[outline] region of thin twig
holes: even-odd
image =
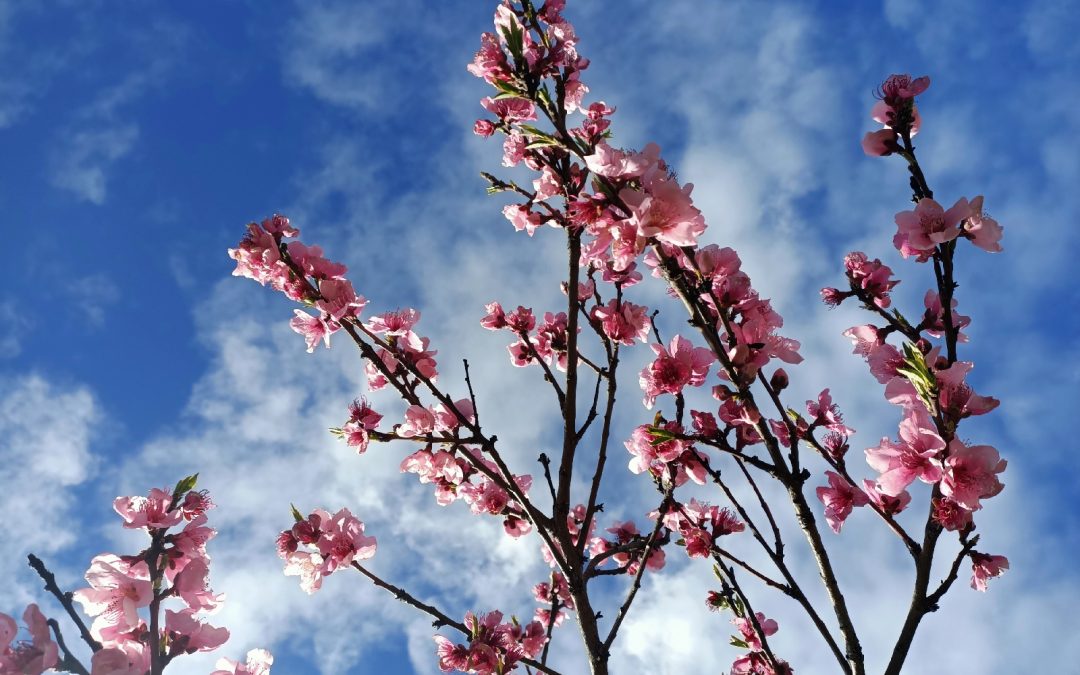
[[[28,560],[30,565],[45,583],[45,589],[49,592],[61,603],[68,615],[79,630],[81,638],[90,647],[92,651],[96,652],[102,649],[101,643],[94,639],[80,616],[75,610],[70,592],[63,592],[56,583],[54,574],[46,568],[45,564],[35,554],[28,554]]]

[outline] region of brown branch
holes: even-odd
[[[437,608],[421,601],[413,596],[403,589],[385,581],[361,565],[356,561],[352,561],[351,566],[365,576],[375,585],[391,593],[400,601],[424,612],[435,618],[433,625],[436,628],[447,626],[455,629],[467,636],[471,637],[471,633],[464,624],[453,619]],[[558,672],[535,660],[525,658],[520,661],[538,671],[554,675],[559,675]]]
[[[94,653],[102,649],[101,643],[94,639],[82,619],[74,608],[71,592],[63,592],[56,583],[54,574],[48,570],[42,560],[33,554],[28,554],[28,563],[45,583],[45,589],[55,597],[64,608],[68,615],[79,630],[81,637]]]
[[[68,648],[62,635],[58,622],[54,619],[48,619],[47,624],[53,631],[58,647],[63,654],[63,658],[55,667],[56,669],[75,673],[79,675],[90,675],[89,671],[74,655]]]

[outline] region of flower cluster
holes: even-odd
[[[767,637],[776,633],[779,629],[776,620],[768,619],[762,612],[756,612],[755,619],[761,630],[760,635],[750,618],[738,616],[731,620],[739,632],[739,636],[732,636],[731,641],[734,646],[746,648],[748,652],[735,660],[730,671],[731,675],[793,675],[794,671],[785,661],[776,658],[775,667],[763,649],[762,636]]]
[[[405,376],[399,362],[403,361],[415,372],[433,383],[438,381],[437,363],[434,357],[438,352],[429,348],[431,339],[418,335],[412,330],[420,318],[420,312],[414,309],[406,309],[382,314],[373,318],[363,326],[373,336],[382,336],[384,345],[379,345],[375,350],[375,359],[370,359],[365,362],[365,371],[368,381],[368,386],[371,391],[381,390],[390,382],[386,377]]]
[[[443,507],[461,498],[468,505],[474,514],[485,514],[503,517],[504,531],[514,539],[526,534],[533,528],[525,517],[523,508],[504,487],[490,477],[499,474],[498,466],[475,450],[465,447],[452,445],[450,450],[423,448],[406,457],[401,464],[401,472],[416,473],[421,483],[435,484],[436,501]],[[532,479],[531,475],[514,475],[515,487],[524,494],[531,488]],[[482,472],[478,466],[486,468],[488,472]]]
[[[682,427],[675,422],[668,422],[662,425],[642,425],[635,428],[630,439],[623,443],[632,456],[629,467],[634,474],[648,473],[658,480],[678,487],[691,480],[700,485],[704,484],[707,476],[708,458],[694,447],[692,443],[679,437],[683,431]]]
[[[150,536],[150,545],[138,554],[122,556],[107,553],[96,556],[85,576],[90,587],[75,591],[72,596],[94,620],[89,631],[104,647],[93,655],[93,672],[124,672],[141,673],[149,669],[152,659],[165,664],[179,655],[216,649],[228,639],[229,630],[205,624],[198,614],[215,612],[225,598],[209,589],[209,558],[205,545],[216,533],[207,523],[206,511],[214,506],[205,491],[194,491],[195,480],[193,476],[181,481],[173,491],[155,488],[147,496],[117,497],[113,507],[123,520],[125,528],[142,530]],[[168,598],[180,600],[179,610],[166,609],[160,635],[152,635],[151,624],[156,624],[162,601]],[[143,608],[150,613],[150,623],[139,614]],[[154,654],[156,639],[161,645]]]
[[[590,555],[596,558],[603,556],[602,566],[609,561],[614,563],[618,569],[631,576],[636,575],[639,571],[648,537],[640,532],[633,521],[617,522],[605,530],[613,537],[593,536],[588,540]],[[654,544],[650,549],[645,564],[646,569],[655,572],[663,568],[666,563],[666,554],[659,545]],[[665,543],[661,540],[658,544]]]
[[[350,566],[354,561],[369,559],[374,556],[377,546],[376,538],[364,535],[364,523],[344,508],[333,515],[323,509],[316,509],[305,518],[294,509],[293,513],[296,521],[292,528],[281,532],[277,540],[278,555],[285,560],[284,575],[300,577],[301,588],[310,595],[321,588],[323,578],[341,568]]]
[[[873,115],[887,127],[866,137],[863,147],[872,155],[902,154],[908,161],[917,202],[914,209],[896,214],[897,231],[893,243],[902,256],[921,263],[934,259],[937,288],[926,291],[921,321],[909,323],[897,309],[892,314],[881,311],[890,306],[888,292],[894,285],[889,268],[861,253],[850,253],[844,261],[851,292],[826,288],[821,291],[826,304],[835,305],[853,296],[885,320],[886,326],[867,325],[854,327],[845,332],[855,345],[855,353],[866,359],[872,373],[885,387],[885,397],[903,410],[897,439],[883,438],[877,446],[866,450],[867,463],[878,473],[877,479],[864,481],[861,490],[836,472],[829,472],[829,487],[818,487],[818,497],[825,503],[828,522],[837,533],[853,506],[872,504],[887,517],[904,509],[912,500],[907,488],[917,480],[932,486],[931,517],[939,528],[960,533],[962,543],[974,527],[973,513],[982,507],[982,500],[995,496],[1004,488],[998,476],[1007,466],[996,449],[988,445],[973,445],[957,438],[957,427],[964,418],[990,412],[999,404],[995,398],[977,395],[965,380],[974,364],[956,358],[956,344],[968,341],[962,330],[972,321],[958,312],[951,272],[955,240],[965,237],[984,251],[999,252],[1002,227],[983,213],[981,196],[969,201],[961,197],[947,210],[934,200],[921,175],[909,140],[920,124],[913,98],[927,89],[930,80],[895,74],[884,83]],[[1009,565],[1003,557],[980,554],[965,547],[974,567],[972,586],[985,591],[987,579],[1001,574]],[[886,341],[895,332],[907,338],[902,350]],[[947,351],[933,344],[932,339],[945,340]]]
[[[249,223],[247,234],[235,249],[229,249],[229,256],[237,262],[233,275],[250,278],[281,292],[294,301],[303,303],[319,312],[314,316],[301,310],[294,310],[295,316],[290,323],[291,328],[305,337],[309,353],[322,341],[329,348],[330,336],[341,328],[342,320],[358,317],[368,301],[355,292],[351,283],[345,276],[347,269],[344,265],[326,259],[318,246],[307,246],[298,240],[285,243],[285,239],[297,237],[300,233],[285,216],[275,215],[258,223]]]
[[[434,636],[439,667],[443,672],[458,671],[480,675],[501,675],[514,671],[521,659],[538,657],[548,639],[540,621],[533,621],[523,627],[515,619],[502,624],[503,614],[497,610],[478,617],[471,612],[465,614],[464,624],[468,631],[468,645],[456,644],[442,635]]]
[[[707,558],[712,556],[716,539],[723,536],[744,531],[745,526],[730,509],[704,503],[692,498],[687,504],[672,504],[663,516],[664,525],[671,530],[677,532],[682,538],[687,555],[691,558]]]
[[[532,590],[534,598],[541,606],[536,609],[534,620],[540,622],[544,626],[559,626],[567,616],[565,609],[573,610],[575,606],[566,578],[561,572],[551,571],[551,582],[542,582],[534,586]],[[553,605],[557,608],[555,614],[550,613]]]

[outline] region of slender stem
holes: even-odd
[[[647,541],[643,552],[632,584],[620,608],[607,637],[603,644],[605,653],[609,651],[641,585],[643,576],[648,566],[648,562],[653,546],[657,540],[663,524],[663,515],[658,515],[653,529]],[[662,501],[658,509],[659,513],[663,514],[672,500],[672,494],[675,486],[671,485],[666,490]]]
[[[58,622],[54,619],[48,619],[47,624],[53,631],[58,646],[63,655],[63,659],[57,664],[56,668],[81,675],[90,675],[88,670],[74,655],[68,648],[62,635],[60,629]]]
[[[352,561],[351,566],[365,576],[375,585],[393,594],[395,598],[407,604],[428,614],[434,618],[433,626],[437,628],[447,626],[455,629],[467,636],[471,635],[469,629],[462,623],[450,617],[437,608],[421,601],[403,589],[385,581],[361,565],[356,561]],[[552,675],[559,675],[558,671],[552,669],[542,663],[527,658],[520,661],[538,671]]]
[[[94,653],[102,649],[101,643],[94,639],[86,625],[74,608],[71,593],[62,591],[56,583],[54,574],[48,570],[42,560],[33,554],[28,554],[29,564],[45,583],[45,589],[55,597],[64,608],[69,617],[79,630],[81,638],[90,648]]]
[[[563,415],[564,423],[563,446],[558,472],[557,497],[553,514],[556,522],[563,522],[570,511],[570,493],[573,471],[573,465],[577,442],[576,430],[577,380],[578,306],[579,302],[577,288],[579,279],[581,231],[576,229],[568,230],[567,244],[568,260],[567,360],[565,396],[563,403]]]

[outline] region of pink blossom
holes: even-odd
[[[639,382],[645,394],[644,405],[651,410],[657,396],[665,393],[679,394],[685,386],[700,386],[705,380],[711,364],[717,358],[707,348],[696,348],[685,338],[675,334],[666,350],[663,345],[650,345],[658,357],[640,373]]]
[[[503,214],[511,223],[517,231],[525,230],[529,236],[533,236],[536,230],[544,224],[544,218],[539,214],[531,211],[529,205],[521,204],[508,204],[503,209]]]
[[[869,500],[877,506],[881,511],[887,515],[894,515],[904,510],[909,504],[911,500],[911,494],[905,490],[896,495],[887,495],[880,490],[876,482],[868,479],[863,479],[863,492],[868,496]]]
[[[890,128],[887,128],[872,132],[868,132],[864,135],[861,145],[865,154],[871,156],[887,156],[899,150],[900,146],[897,142],[897,132]]]
[[[971,215],[963,222],[963,236],[971,240],[974,245],[988,252],[999,252],[1003,251],[1000,241],[1003,235],[1003,228],[993,219],[983,213],[983,196],[979,195],[970,201]]]
[[[77,590],[73,594],[73,599],[81,604],[88,615],[96,617],[91,628],[92,635],[99,638],[103,629],[114,628],[122,630],[136,627],[139,623],[138,608],[149,606],[153,593],[146,562],[129,563],[112,554],[102,554],[93,558],[85,577],[91,587]]]
[[[647,343],[650,324],[648,314],[648,308],[625,301],[619,301],[613,297],[606,305],[594,307],[591,313],[593,319],[599,322],[605,335],[612,340],[631,347],[636,339]]]
[[[419,405],[412,405],[406,410],[405,417],[405,421],[397,427],[397,434],[402,437],[406,438],[428,434],[434,432],[435,420],[435,416],[430,410]]]
[[[172,502],[172,494],[165,490],[154,488],[150,492],[148,497],[135,496],[129,497],[117,497],[113,504],[114,509],[123,519],[125,528],[133,529],[144,528],[161,529],[168,528],[180,523],[183,515],[179,509],[170,509]]]
[[[909,101],[924,92],[930,86],[930,79],[926,76],[914,78],[907,74],[893,74],[882,83],[879,92],[880,99],[891,105],[904,101]]]
[[[678,246],[694,246],[706,227],[702,214],[693,204],[690,196],[693,188],[692,184],[681,186],[674,179],[663,176],[647,182],[643,191],[626,188],[620,191],[619,196],[630,210],[629,222],[641,237],[654,237],[659,241]]]
[[[195,615],[197,610],[187,609],[178,612],[166,609],[165,628],[165,633],[169,638],[169,654],[194,653],[200,651],[211,651],[218,648],[229,639],[229,631],[225,628],[211,626],[197,619]]]
[[[305,338],[308,353],[312,353],[320,341],[324,343],[325,348],[329,348],[331,335],[340,329],[340,325],[321,312],[319,316],[312,316],[301,310],[294,309],[294,318],[290,320],[290,327]]]
[[[374,556],[377,546],[376,538],[364,535],[364,523],[351,514],[348,510],[343,508],[333,516],[317,543],[319,552],[323,558],[324,574],[328,575],[341,567],[349,566],[353,560],[365,560]]]
[[[414,343],[413,334],[413,329],[420,319],[421,315],[418,310],[411,308],[406,308],[401,310],[389,312],[373,317],[364,324],[371,331],[378,334],[384,334],[390,337],[402,337],[409,338],[405,342]]]
[[[149,654],[147,650],[145,656],[141,653],[117,647],[106,647],[93,654],[91,661],[91,675],[145,675],[149,670]]]
[[[853,288],[859,290],[870,302],[883,309],[888,308],[891,302],[888,292],[900,282],[892,279],[892,270],[878,259],[870,260],[863,252],[850,252],[844,259],[847,276]]]
[[[319,554],[300,551],[295,551],[287,555],[284,570],[285,576],[299,576],[302,590],[309,594],[313,594],[321,588],[323,573],[322,574],[323,560]]]
[[[1005,556],[984,554],[974,551],[969,554],[973,565],[973,573],[971,581],[971,588],[983,592],[987,591],[987,584],[990,579],[1003,575],[1005,571],[1009,569],[1009,561]]]
[[[341,429],[348,445],[357,448],[358,454],[363,454],[367,449],[369,442],[369,432],[375,430],[383,416],[373,410],[366,399],[360,398],[353,401],[349,407],[350,417]]]
[[[877,483],[882,493],[891,496],[898,496],[917,478],[932,485],[941,479],[941,465],[937,458],[946,445],[923,408],[908,409],[906,416],[899,426],[899,444],[883,437],[879,447],[866,449],[867,463],[880,473]]]
[[[925,262],[933,253],[937,245],[953,240],[960,234],[959,224],[971,214],[971,208],[966,198],[961,198],[947,211],[933,199],[924,197],[918,203],[913,211],[904,211],[897,214],[895,220],[899,230],[894,239],[894,244],[904,257],[917,256],[918,262]]]
[[[750,650],[756,652],[762,650],[761,637],[755,629],[751,620],[743,617],[736,617],[731,621],[739,631],[744,642],[746,642]],[[763,613],[758,612],[754,615],[765,637],[773,635],[778,631],[778,623],[773,619],[767,619]]]
[[[220,659],[216,664],[217,669],[209,675],[269,675],[271,666],[274,660],[270,652],[264,649],[253,649],[246,654],[246,662],[242,664],[227,658]]]
[[[957,361],[947,368],[934,372],[939,388],[939,403],[943,411],[948,417],[958,420],[963,418],[985,414],[998,407],[1000,403],[996,398],[977,395],[965,381],[967,375],[975,365],[971,362]]]
[[[320,280],[318,286],[321,298],[316,302],[316,306],[324,311],[334,320],[339,322],[345,317],[358,317],[367,303],[366,299],[356,293],[350,281],[346,279],[332,278]]]
[[[224,600],[224,594],[215,595],[210,589],[208,580],[209,568],[205,559],[199,558],[190,561],[175,578],[172,591],[191,609],[197,611],[215,611]]]
[[[949,455],[944,461],[944,473],[941,482],[941,492],[969,511],[973,511],[981,508],[980,499],[989,498],[999,494],[1004,486],[996,476],[1005,470],[1007,462],[1001,458],[997,450],[989,445],[967,446],[957,439],[949,443]]]
[[[495,131],[495,127],[493,123],[485,119],[479,119],[474,123],[473,130],[474,134],[483,137],[489,137],[493,135]]]
[[[623,179],[640,177],[646,169],[657,164],[660,160],[659,155],[660,148],[655,143],[651,143],[640,153],[623,151],[612,148],[604,141],[599,141],[596,146],[594,153],[585,157],[586,166],[594,173],[611,179]]]
[[[26,608],[22,616],[23,622],[31,636],[31,641],[20,641],[11,646],[11,642],[17,634],[18,628],[14,618],[0,612],[0,673],[16,675],[38,675],[58,665],[59,647],[52,639],[46,619],[36,604],[31,603]]]
[[[903,356],[897,348],[885,342],[877,328],[871,325],[852,327],[842,334],[851,339],[855,347],[854,353],[864,357],[867,361],[872,374],[881,384],[885,384],[897,377],[897,368],[903,365]]]
[[[470,73],[492,84],[498,81],[508,81],[511,75],[509,63],[496,35],[486,32],[481,35],[481,47],[467,68]]]
[[[549,166],[545,165],[542,170],[541,175],[538,179],[533,180],[535,192],[535,198],[539,202],[562,193],[562,181]]]
[[[537,120],[535,106],[529,99],[514,97],[506,97],[500,98],[484,97],[480,102],[485,109],[496,115],[504,122],[512,124],[518,122]]]
[[[836,404],[832,402],[830,390],[825,388],[819,395],[817,401],[806,401],[807,411],[813,420],[810,424],[821,426],[845,437],[853,435],[856,431],[843,424],[843,416]]]
[[[932,512],[934,520],[945,529],[951,531],[959,531],[968,528],[972,523],[972,512],[948,497],[933,499],[932,506]]]
[[[938,293],[933,290],[928,290],[924,297],[925,310],[923,321],[924,330],[931,336],[939,338],[943,337],[945,330],[944,313]],[[952,328],[957,331],[958,342],[967,342],[968,337],[960,330],[971,323],[970,317],[959,314],[956,310],[959,301],[954,297],[951,302],[951,320]]]
[[[502,165],[506,167],[512,167],[516,166],[526,158],[528,140],[519,130],[515,129],[505,137],[503,144],[503,156]],[[503,213],[510,219],[504,207]],[[515,228],[520,231],[521,228]]]
[[[830,527],[835,533],[839,533],[845,520],[851,513],[853,507],[864,506],[869,502],[867,495],[857,488],[853,486],[845,479],[835,472],[831,471],[825,471],[829,481],[829,487],[817,487],[816,494],[825,506],[825,516]]]

